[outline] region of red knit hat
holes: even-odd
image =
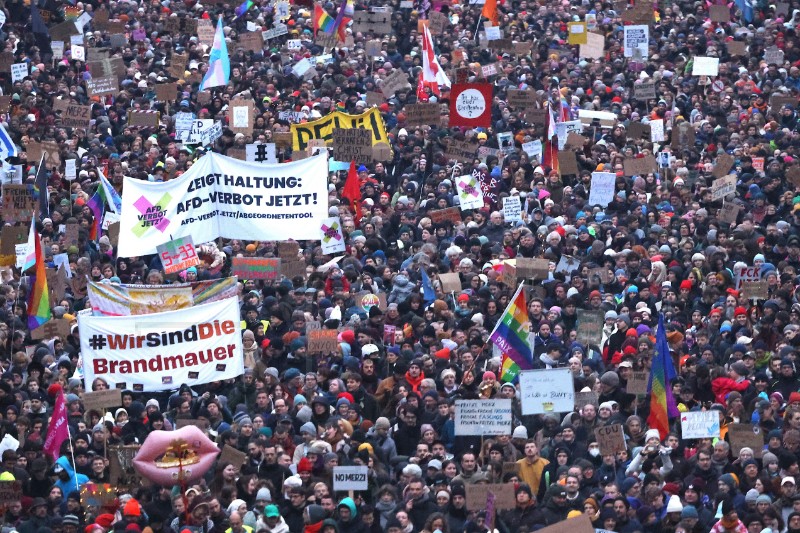
[[[139,504],[135,499],[130,499],[125,505],[123,509],[123,516],[141,516],[141,512]]]
[[[747,310],[743,307],[739,306],[741,307],[737,307],[736,306],[734,314],[736,318],[737,317],[741,315],[747,315]]]
[[[311,472],[312,470],[312,466],[308,458],[304,457],[298,462],[297,469],[297,473],[304,472]]]
[[[679,289],[682,290],[686,289],[687,290],[691,290],[692,288],[692,282],[689,280],[683,280],[680,284]]]

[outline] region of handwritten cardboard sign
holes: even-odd
[[[434,210],[429,212],[429,216],[434,224],[438,224],[446,221],[456,225],[460,224],[462,221],[459,207],[450,207],[444,209]]]
[[[468,141],[460,141],[450,138],[445,150],[445,156],[446,158],[467,163],[471,163],[475,159],[479,145]]]
[[[63,127],[80,128],[86,129],[90,127],[92,111],[92,106],[84,106],[76,104],[68,104],[61,116],[61,122]]]
[[[712,183],[711,193],[712,201],[720,200],[721,199],[736,192],[736,187],[737,179],[735,175],[730,175],[714,180]]]
[[[156,85],[156,95],[158,100],[162,102],[174,102],[177,98],[177,82],[172,82],[170,83],[164,83]]]
[[[485,509],[488,495],[490,492],[495,495],[495,509],[500,510],[513,509],[516,505],[515,500],[514,487],[514,483],[494,484],[466,484],[466,506],[467,510],[476,512]]]
[[[172,77],[177,79],[181,79],[184,77],[189,54],[181,54],[173,53],[170,60],[170,64],[168,68],[168,74]]]
[[[102,413],[105,410],[115,408],[122,405],[121,392],[119,389],[108,389],[110,390],[93,391],[89,391],[82,393],[81,398],[86,411],[95,410]]]
[[[368,164],[372,162],[372,131],[367,129],[357,128],[334,128],[333,133],[333,151],[334,159],[338,161],[355,161],[356,164]]]
[[[647,389],[649,378],[649,372],[632,372],[628,380],[626,390],[630,394],[643,395],[647,394]]]
[[[411,87],[407,74],[400,69],[396,69],[389,75],[385,79],[382,88],[383,95],[388,99],[394,97],[398,91],[409,90]]]
[[[307,332],[308,338],[308,352],[312,354],[324,354],[326,355],[338,351],[338,330],[320,329]]]
[[[51,339],[55,337],[66,338],[70,332],[70,322],[65,319],[52,319],[31,332],[31,336],[34,340]]]
[[[114,75],[106,76],[90,79],[86,81],[89,96],[93,96],[109,94],[115,94],[119,91],[118,84],[118,78]]]
[[[622,424],[611,424],[613,425],[602,426],[595,429],[595,437],[600,447],[600,451],[602,455],[614,455],[618,452],[627,450],[626,445],[624,432]]]
[[[644,156],[646,157],[626,158],[623,162],[624,173],[626,176],[643,175],[657,171],[657,163],[655,157],[651,155]]]
[[[420,103],[418,104],[409,104],[405,106],[406,122],[408,126],[415,126],[438,125],[440,121],[440,109],[438,104],[434,103]]]
[[[442,287],[442,291],[446,293],[456,292],[460,292],[462,288],[460,277],[458,273],[443,273],[438,275]]]
[[[731,451],[737,457],[741,448],[748,447],[752,449],[756,458],[762,458],[765,441],[763,432],[759,426],[743,423],[731,424],[727,426],[728,435],[731,446]]]
[[[547,279],[549,272],[549,260],[540,258],[530,258],[518,257],[516,260],[516,274],[518,279]]]
[[[30,221],[36,208],[36,202],[28,185],[20,184],[7,184],[2,186],[2,194],[3,220],[10,223]]]

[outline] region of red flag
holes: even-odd
[[[351,163],[346,181],[342,193],[342,198],[350,201],[356,225],[360,226],[361,213],[359,204],[361,200],[360,182],[356,168],[355,162],[351,160]]]
[[[52,418],[48,428],[44,446],[44,452],[50,456],[54,461],[58,459],[60,455],[60,449],[63,442],[69,438],[68,426],[65,397],[63,391],[58,393]]]
[[[491,21],[493,26],[497,26],[499,22],[499,17],[497,7],[497,0],[486,0],[483,7],[481,15]]]

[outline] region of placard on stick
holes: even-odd
[[[626,392],[630,394],[641,395],[647,394],[647,387],[649,379],[649,372],[633,372],[627,382]]]
[[[336,330],[320,329],[307,332],[308,338],[308,352],[312,354],[324,354],[326,355],[338,351],[338,333]]]
[[[56,337],[64,339],[70,334],[70,322],[65,319],[52,319],[31,332],[31,337],[35,340],[50,339]]]
[[[334,159],[338,161],[355,161],[356,164],[370,164],[372,161],[372,131],[360,128],[334,128],[333,133],[333,145]]]
[[[518,279],[547,279],[549,272],[549,260],[540,258],[528,258],[518,257],[516,261],[516,274]]]
[[[405,106],[406,120],[406,124],[409,126],[415,126],[438,125],[440,121],[440,112],[438,104],[424,103],[418,104],[409,104]]]
[[[627,450],[622,424],[612,424],[595,428],[595,437],[600,447],[600,451],[602,455],[614,455],[618,452]]]
[[[462,288],[461,281],[458,273],[443,273],[438,275],[440,281],[442,286],[442,291],[446,293],[456,292],[460,292]]]
[[[103,410],[112,409],[122,405],[121,392],[119,389],[108,389],[110,390],[90,391],[82,393],[81,398],[86,411],[95,410],[102,413]]]
[[[732,424],[727,425],[728,435],[731,446],[732,453],[737,457],[742,447],[748,447],[752,449],[756,458],[761,458],[763,455],[763,450],[765,442],[760,426],[743,423]]]
[[[230,445],[225,445],[220,453],[218,461],[221,463],[229,463],[238,469],[240,469],[247,459],[247,455],[243,452]]]

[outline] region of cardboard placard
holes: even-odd
[[[600,451],[602,455],[614,455],[618,452],[627,450],[624,432],[622,424],[613,424],[611,425],[597,427],[594,432],[595,438],[600,447]]]
[[[409,104],[404,107],[406,118],[406,124],[409,126],[415,126],[438,125],[440,120],[440,108],[438,103],[420,103],[418,104]]]
[[[318,330],[307,331],[308,341],[308,352],[311,354],[322,354],[327,355],[331,353],[335,353],[338,349],[338,330],[320,329]]]
[[[588,515],[583,513],[578,517],[568,519],[557,523],[539,530],[538,533],[597,533]],[[652,8],[650,12],[652,15]]]
[[[727,51],[729,55],[734,56],[745,56],[747,52],[747,46],[745,42],[739,41],[728,41],[726,44]]]
[[[438,275],[442,287],[442,291],[446,293],[459,292],[462,290],[462,286],[460,277],[458,273],[442,273]]]
[[[727,425],[727,434],[729,438],[732,453],[738,457],[741,448],[748,447],[753,450],[755,458],[762,458],[765,441],[763,432],[759,426],[743,423],[732,423]]]
[[[644,140],[651,141],[651,126],[648,124],[644,124],[640,122],[631,122],[626,130],[627,138],[637,140]]]
[[[30,186],[23,184],[7,184],[2,186],[2,195],[3,221],[13,223],[30,221],[37,207],[37,203],[34,198]]]
[[[297,260],[281,260],[280,274],[289,279],[293,279],[297,277],[305,278],[306,274],[306,263],[302,258]]]
[[[141,448],[140,444],[119,446],[121,445],[108,446],[109,470],[109,481],[120,490],[131,490],[135,488],[149,487],[151,482],[139,474],[133,466],[133,459]]]
[[[650,24],[653,20],[654,14],[652,5],[648,5],[647,2],[637,2],[634,6],[629,9],[622,12],[621,17],[624,22],[628,22],[634,24]]]
[[[514,483],[492,484],[466,484],[466,510],[478,512],[486,507],[487,496],[489,492],[495,494],[495,509],[500,510],[513,509],[516,505],[515,500],[514,487]]]
[[[108,94],[118,94],[119,89],[117,76],[113,75],[109,76],[104,76],[90,79],[86,81],[89,96],[92,96]]]
[[[278,279],[280,274],[280,266],[281,260],[278,258],[261,258],[239,257],[232,258],[232,275],[237,276],[241,279]]]
[[[363,164],[370,164],[372,161],[372,131],[367,129],[357,128],[334,128],[333,133],[333,156],[336,161],[355,161],[356,165]]]
[[[647,389],[649,378],[649,372],[632,372],[627,383],[626,392],[630,394],[643,395],[647,394]]]
[[[531,258],[517,257],[516,262],[516,274],[518,279],[537,279],[542,280],[548,278],[550,260],[539,258]]]
[[[742,294],[742,297],[749,300],[766,300],[769,296],[768,292],[769,288],[768,284],[766,280],[755,281],[743,282],[740,289]]]
[[[19,502],[23,495],[22,481],[0,481],[0,505],[6,505],[15,502]]]
[[[590,404],[596,407],[599,405],[599,393],[592,391],[587,392],[575,392],[575,409],[582,409],[586,405]]]
[[[391,74],[384,78],[384,82],[381,88],[383,95],[388,99],[394,97],[397,92],[411,89],[411,85],[408,78],[408,75],[400,69],[396,69]]]
[[[64,127],[81,128],[85,129],[90,127],[92,106],[84,106],[76,104],[68,104],[65,108],[61,115],[61,124]]]
[[[716,159],[712,173],[715,178],[721,178],[727,175],[730,170],[733,166],[736,159],[731,155],[726,153],[719,155]]]
[[[14,256],[16,245],[26,243],[27,241],[29,230],[29,224],[27,227],[21,226],[14,226],[4,225],[0,231],[0,254],[5,256],[9,255]],[[4,215],[4,219],[8,222],[11,221]]]
[[[213,44],[215,33],[215,28],[210,19],[201,19],[203,18],[197,20],[197,36],[200,43],[211,47]]]
[[[89,391],[82,393],[81,398],[86,411],[96,410],[101,413],[105,410],[115,408],[122,405],[121,395],[121,391],[117,389],[108,389],[110,390],[93,391]]]
[[[574,175],[578,175],[579,171],[575,152],[569,151],[559,150],[558,155],[559,172],[561,176]]]
[[[736,193],[736,187],[737,179],[735,175],[730,175],[714,180],[712,183],[711,191],[712,201],[719,200],[729,195]]]
[[[228,113],[228,124],[230,129],[235,133],[241,133],[245,135],[251,135],[253,131],[255,116],[256,112],[254,103],[252,99],[236,99],[229,102]]]
[[[164,83],[156,85],[156,96],[158,101],[167,103],[176,101],[177,97],[177,84],[175,81],[170,83]]]
[[[623,162],[624,172],[625,176],[643,175],[657,171],[657,162],[654,156],[648,155],[644,157],[626,158]]]
[[[726,23],[730,22],[730,9],[725,5],[711,5],[709,8],[710,17],[712,22],[722,23]]]
[[[537,109],[539,105],[538,99],[534,91],[528,90],[508,89],[507,94],[507,104],[514,109],[520,111],[526,111],[532,109]]]
[[[695,131],[691,124],[683,122],[673,127],[672,133],[671,144],[673,150],[680,150],[684,148],[689,148],[695,145]]]
[[[31,337],[35,340],[50,339],[57,337],[64,339],[70,334],[70,322],[65,319],[52,319],[31,332]]]
[[[185,74],[189,54],[181,54],[173,53],[170,60],[170,64],[167,71],[170,76],[177,79],[182,79]]]
[[[206,431],[209,429],[210,425],[209,421],[205,419],[200,419],[178,418],[175,422],[176,430],[186,426],[195,426],[199,428],[204,431]]]
[[[722,207],[718,210],[717,215],[717,219],[722,223],[729,224],[733,224],[736,222],[739,213],[742,207],[732,202],[724,202]]]
[[[453,159],[460,162],[471,163],[475,159],[479,145],[478,143],[472,143],[468,141],[460,141],[450,138],[445,149],[445,157],[448,159]]]
[[[159,119],[159,114],[157,111],[141,110],[132,110],[128,112],[129,126],[148,127],[158,127]]]
[[[66,270],[63,266],[57,269],[51,268],[46,269],[47,282],[50,293],[51,301],[58,301],[64,298],[66,294],[66,289],[69,282],[66,274]]]
[[[70,40],[70,36],[80,34],[74,22],[70,21],[65,21],[49,28],[49,32],[51,39],[55,40],[66,41]]]
[[[259,52],[263,50],[264,44],[263,36],[261,32],[246,32],[241,34],[240,33],[238,46],[246,51]]]
[[[450,207],[448,208],[430,211],[428,214],[432,222],[436,224],[447,221],[455,225],[459,225],[462,221],[459,207]]]
[[[770,97],[770,106],[774,110],[779,110],[785,105],[797,106],[798,102],[798,98],[796,96],[773,93]]]
[[[449,20],[447,16],[439,11],[432,10],[428,12],[429,22],[429,30],[432,35],[440,35],[444,32],[445,28],[449,26]]]
[[[586,34],[587,43],[580,45],[580,57],[588,59],[602,59],[605,55],[605,40],[604,36],[599,34],[590,32]]]
[[[222,450],[218,459],[219,463],[229,463],[239,470],[247,459],[247,454],[229,445],[225,445]]]

